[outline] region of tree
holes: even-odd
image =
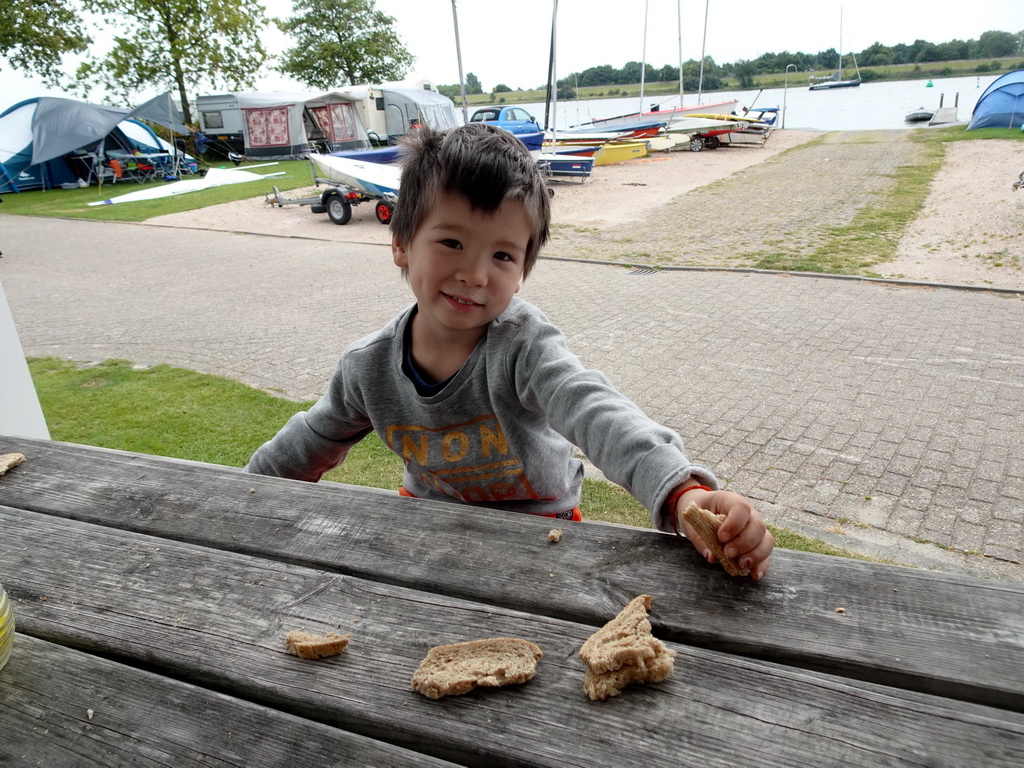
[[[68,7],[64,0],[4,0],[0,5],[0,58],[5,59],[15,69],[35,73],[55,85],[60,75],[58,69],[65,54],[84,52],[92,40],[84,34],[75,10]]]
[[[754,77],[756,70],[754,63],[749,61],[739,60],[734,66],[734,72],[738,79],[740,87],[745,89],[754,87]]]
[[[282,31],[294,37],[297,45],[285,52],[278,70],[311,87],[326,90],[343,85],[362,83],[378,83],[403,78],[416,58],[404,47],[394,28],[394,18],[375,9],[374,0],[293,0],[293,17],[274,21]]]
[[[979,52],[981,58],[999,58],[1012,56],[1018,52],[1018,45],[1016,36],[1008,32],[996,31],[986,31],[979,36]]]
[[[482,86],[478,78],[475,74],[470,72],[465,75],[465,89],[467,95],[478,94],[482,94],[483,92]]]
[[[198,90],[201,84],[234,90],[252,87],[255,75],[267,57],[259,39],[266,22],[262,7],[236,0],[85,0],[85,7],[103,17],[105,24],[117,30],[114,47],[104,58],[88,60],[78,68],[79,87],[87,91],[97,83],[129,104],[138,92],[153,86],[177,90],[186,123],[193,123],[187,90]]]

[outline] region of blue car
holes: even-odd
[[[540,149],[543,138],[543,132],[536,120],[525,110],[519,107],[508,106],[506,107],[489,107],[477,109],[470,118],[470,122],[485,122],[494,124],[515,135],[531,150]]]

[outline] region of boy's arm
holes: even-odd
[[[351,447],[372,431],[368,428],[352,433],[343,433],[333,437],[327,437],[319,433],[309,422],[316,417],[312,414],[315,407],[309,412],[301,412],[294,415],[271,440],[263,444],[252,456],[245,468],[247,472],[313,482],[317,482],[324,474],[342,463]]]
[[[723,514],[727,517],[719,529],[718,538],[724,548],[725,554],[749,570],[755,580],[763,577],[769,570],[770,556],[775,543],[760,514],[746,497],[734,492],[710,490],[691,480],[678,485],[669,496],[664,512],[674,523],[676,530],[682,531],[708,562],[715,562],[715,557],[696,532],[682,516],[682,512],[691,502],[716,514]]]
[[[307,411],[294,414],[275,436],[256,451],[245,468],[247,472],[314,482],[344,461],[350,448],[372,431],[371,423],[351,385],[353,376],[346,363],[347,354],[342,357],[323,397]]]
[[[543,414],[549,426],[579,448],[609,479],[627,490],[651,512],[652,523],[661,530],[672,533],[671,517],[663,514],[665,503],[672,491],[688,481],[714,488],[718,485],[714,475],[707,469],[689,461],[678,433],[650,419],[636,404],[619,392],[601,372],[586,368],[567,348],[564,335],[546,320],[536,320],[523,329],[513,362],[516,393],[524,407]],[[516,425],[503,425],[507,431]]]

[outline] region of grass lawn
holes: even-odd
[[[140,190],[166,186],[169,182],[157,181],[144,183],[126,182],[104,185],[102,190],[95,186],[77,189],[34,190],[4,195],[2,213],[9,214],[123,221],[142,221],[155,216],[198,209],[213,205],[256,197],[269,191],[273,185],[284,191],[314,185],[314,179],[311,162],[303,160],[289,160],[251,168],[251,173],[262,175],[282,172],[283,176],[207,189],[155,200],[91,207],[89,203]],[[243,171],[260,163],[242,163],[239,167]],[[212,167],[235,168],[229,161]]]
[[[53,358],[30,358],[29,367],[53,440],[239,467],[295,413],[311,406],[313,402],[297,402],[276,397],[231,380],[163,365],[143,369],[123,360],[109,360],[91,366]],[[373,433],[354,447],[344,465],[325,476],[325,480],[395,490],[402,484],[402,463]],[[650,528],[649,513],[624,490],[610,483],[587,479],[584,483],[581,507],[587,519]],[[770,526],[781,547],[838,556],[859,557],[826,543]]]

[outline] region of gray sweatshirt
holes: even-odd
[[[622,486],[651,512],[654,526],[671,532],[671,522],[662,519],[661,509],[672,489],[690,477],[713,488],[718,484],[710,470],[688,462],[680,435],[652,421],[633,403],[615,389],[601,372],[585,369],[567,347],[564,335],[535,307],[516,297],[506,311],[493,321],[470,357],[439,394],[422,398],[402,369],[404,331],[415,309],[411,306],[380,330],[356,342],[345,351],[323,397],[308,411],[294,415],[277,435],[258,449],[246,467],[248,472],[313,481],[343,462],[350,448],[372,430],[405,462],[404,486],[413,496],[523,512],[547,514],[570,510],[579,503],[583,474],[582,462],[573,457],[575,444],[612,481]]]

